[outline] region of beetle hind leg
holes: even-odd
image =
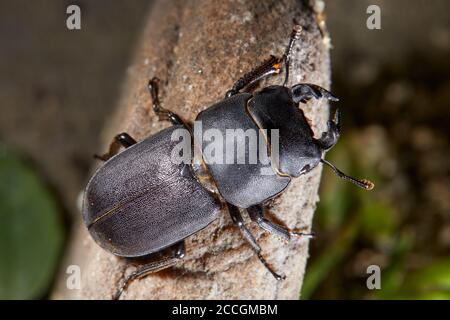
[[[256,254],[259,259],[263,264],[268,271],[273,275],[275,279],[280,280],[286,279],[284,275],[280,275],[274,271],[267,261],[266,261],[261,252],[262,250],[254,237],[251,233],[246,227],[243,220],[238,208],[228,203],[229,212],[234,224],[238,226],[242,234],[245,239],[250,245],[253,250]]]
[[[126,277],[114,296],[114,300],[118,300],[129,285],[133,280],[141,278],[151,273],[157,272],[167,268],[175,265],[183,259],[185,255],[185,247],[184,240],[170,247],[171,255],[158,260],[153,261],[148,263],[141,266],[135,271]]]
[[[109,160],[110,158],[118,153],[121,146],[127,148],[132,145],[136,143],[136,140],[133,138],[128,134],[124,132],[115,136],[113,140],[110,145],[109,150],[108,152],[102,155],[94,155],[95,158],[100,160],[105,161]]]
[[[257,223],[259,227],[272,234],[288,242],[294,237],[302,237],[311,238],[315,237],[315,233],[312,232],[310,233],[303,232],[285,227],[269,220],[264,216],[264,209],[262,205],[255,205],[248,208],[247,207],[247,211],[249,215],[251,220]]]

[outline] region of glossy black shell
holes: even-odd
[[[277,164],[278,170],[281,174],[286,174],[293,177],[296,177],[309,171],[320,162],[322,151],[314,138],[314,134],[303,112],[296,103],[292,100],[291,92],[289,88],[281,86],[269,86],[256,93],[249,103],[248,110],[258,127],[266,129],[269,134],[271,129],[279,129],[279,163]]]
[[[174,163],[171,158],[171,153],[176,142],[170,141],[173,131],[184,127],[173,126],[139,142],[113,157],[97,170],[86,187],[82,211],[83,218],[92,236],[99,245],[118,256],[131,257],[143,256],[156,252],[177,242],[202,229],[218,217],[220,210],[220,204],[194,177],[189,166]]]
[[[270,149],[271,142],[270,129],[277,129],[279,133],[279,140],[278,159],[271,155],[270,165],[264,165],[259,161],[255,164],[236,164],[222,164],[212,163],[207,152],[203,152],[203,157],[220,193],[226,201],[240,208],[247,208],[253,205],[259,204],[277,195],[285,189],[291,181],[291,177],[296,177],[309,171],[320,162],[322,151],[313,137],[313,133],[301,109],[292,99],[290,89],[282,86],[269,86],[254,94],[244,93],[237,94],[218,103],[205,110],[198,115],[196,120],[201,121],[203,130],[212,129],[218,129],[225,137],[227,129],[259,130],[266,129],[264,147]],[[245,156],[249,160],[249,148],[246,144]],[[202,150],[205,151],[208,144],[203,141]],[[267,175],[268,170],[271,170],[271,174]],[[224,147],[223,152],[227,152]]]
[[[247,161],[244,165],[235,163],[231,164],[219,164],[211,163],[208,153],[204,152],[203,157],[208,169],[214,180],[220,193],[226,201],[240,208],[247,208],[253,205],[261,203],[283,191],[290,182],[290,178],[277,175],[270,165],[265,165],[259,161],[259,156],[256,164],[251,164]],[[247,103],[253,96],[247,93],[240,93],[222,101],[199,113],[196,120],[202,122],[203,131],[210,129],[218,129],[226,137],[226,129],[241,129],[245,130],[252,129],[259,133],[259,130],[256,124],[247,113],[246,108]],[[246,142],[245,155],[246,159],[249,160],[249,149]],[[205,141],[202,145],[203,152],[208,145]],[[266,174],[266,170],[273,170],[270,175]],[[226,147],[222,150],[226,153]]]

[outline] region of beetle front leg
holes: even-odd
[[[290,39],[284,53],[282,60],[284,62],[285,68],[285,79],[283,83],[283,87],[287,85],[289,79],[290,61],[292,53],[292,50],[296,41],[299,39],[302,28],[300,25],[294,25],[293,29],[291,33]]]
[[[238,208],[234,205],[228,204],[229,212],[233,222],[240,230],[245,240],[249,243],[251,247],[265,267],[277,280],[281,280],[285,279],[285,276],[282,276],[276,273],[261,254],[262,249],[261,248],[254,237],[251,233],[246,227],[243,220]]]
[[[289,77],[289,65],[292,53],[292,50],[295,43],[299,38],[299,36],[302,30],[301,26],[295,25],[293,28],[288,44],[282,57],[280,58],[272,55],[268,60],[264,62],[259,66],[247,73],[237,81],[236,81],[231,89],[226,93],[226,98],[239,93],[239,91],[248,86],[272,74],[279,74],[284,63],[285,71],[285,79],[283,84],[284,86],[287,84]]]
[[[109,150],[108,152],[102,155],[99,155],[95,154],[94,156],[95,158],[100,160],[105,161],[109,160],[110,158],[118,153],[121,146],[127,148],[132,145],[136,143],[136,140],[133,138],[128,134],[124,132],[115,136],[113,140],[110,145]]]
[[[230,97],[236,94],[241,90],[246,87],[272,74],[276,74],[280,72],[282,64],[281,63],[281,59],[276,57],[272,55],[269,59],[263,62],[263,63],[246,74],[234,83],[233,87],[227,92],[225,98]]]
[[[149,81],[148,85],[148,89],[152,99],[153,106],[153,110],[158,117],[162,120],[168,120],[174,125],[178,125],[180,124],[185,125],[185,124],[179,115],[161,106],[159,98],[159,78],[155,77]]]
[[[267,219],[264,215],[264,209],[262,205],[255,205],[248,208],[247,207],[247,211],[252,221],[257,222],[258,226],[270,233],[279,237],[284,240],[289,242],[294,236],[312,238],[316,235],[313,233],[307,233],[290,229],[281,225],[275,223]]]
[[[332,93],[325,89],[319,86],[314,84],[304,83],[299,83],[301,84],[294,85],[291,89],[293,100],[296,104],[300,102],[305,103],[313,98],[317,99],[324,98],[328,100],[335,101],[339,101],[339,99],[332,94]]]
[[[184,258],[185,254],[185,245],[184,241],[182,241],[170,247],[171,255],[167,257],[157,260],[141,266],[135,271],[126,277],[123,283],[114,296],[114,300],[118,300],[124,291],[129,285],[133,280],[144,277],[149,274],[160,271],[169,267],[173,266],[178,263]]]

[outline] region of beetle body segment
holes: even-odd
[[[250,100],[248,109],[253,119],[257,124],[259,128],[265,128],[269,134],[271,129],[279,129],[279,157],[277,162],[279,174],[297,177],[309,171],[319,164],[322,154],[322,150],[317,144],[315,139],[313,138],[314,134],[306,118],[296,102],[293,101],[290,89],[282,86],[269,86],[254,94],[253,98]],[[270,135],[268,138],[270,144]]]
[[[174,164],[171,158],[171,153],[176,142],[171,141],[171,132],[184,127],[180,125],[168,128],[130,147],[123,152],[113,157],[100,167],[88,183],[83,204],[83,217],[92,236],[99,245],[118,256],[131,257],[145,256],[172,245],[205,227],[219,216],[221,205],[194,177],[189,167],[184,164]]]
[[[226,201],[240,208],[247,208],[253,205],[261,203],[275,196],[284,190],[290,182],[290,178],[285,176],[280,176],[273,171],[271,163],[265,164],[261,161],[259,149],[261,147],[259,141],[256,146],[257,150],[252,149],[249,145],[249,140],[246,136],[240,138],[245,138],[245,151],[240,154],[237,147],[238,139],[228,139],[226,130],[230,130],[240,129],[244,131],[251,130],[258,138],[259,128],[247,112],[247,103],[253,96],[248,93],[239,93],[216,104],[198,114],[196,121],[201,121],[203,130],[214,129],[219,130],[224,138],[226,136],[226,145],[223,149],[223,156],[224,162],[229,155],[228,151],[233,149],[234,153],[231,163],[212,163],[211,159],[207,151],[203,153],[203,157],[220,193]],[[250,163],[250,152],[257,156],[257,163]],[[267,149],[267,143],[263,140],[263,147]],[[207,144],[203,143],[202,150],[205,151]],[[271,170],[271,174],[267,174],[267,170]],[[245,162],[241,164],[238,162]]]

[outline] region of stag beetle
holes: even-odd
[[[299,105],[313,98],[323,98],[333,101],[339,101],[330,92],[314,84],[301,83],[287,88],[290,58],[295,41],[299,39],[301,27],[296,24],[282,58],[273,56],[238,80],[228,92],[223,100],[199,113],[195,121],[201,121],[204,129],[213,128],[223,133],[228,129],[253,129],[264,134],[266,148],[273,143],[273,137],[267,129],[275,129],[279,131],[277,161],[270,155],[271,174],[262,174],[260,163],[248,164],[223,164],[211,162],[202,145],[200,164],[173,163],[170,156],[175,144],[171,137],[176,130],[185,129],[191,133],[192,127],[181,119],[178,115],[162,106],[158,96],[158,79],[153,77],[148,86],[153,105],[153,111],[162,119],[168,120],[174,125],[137,143],[128,133],[121,133],[114,138],[107,153],[96,157],[106,162],[95,173],[86,186],[82,210],[83,219],[91,235],[100,246],[117,256],[133,258],[158,256],[124,279],[123,284],[116,294],[117,299],[132,280],[177,264],[185,257],[184,239],[204,228],[218,217],[223,206],[227,207],[232,219],[268,271],[278,280],[285,278],[273,270],[261,254],[261,248],[244,223],[240,210],[246,210],[252,220],[265,230],[288,241],[294,236],[312,237],[313,233],[305,233],[290,229],[271,221],[265,217],[264,203],[281,193],[289,184],[292,179],[308,172],[320,163],[327,165],[340,177],[368,190],[374,187],[369,180],[360,180],[347,176],[323,158],[325,152],[336,144],[340,133],[339,110],[328,124],[328,130],[318,139],[313,138],[313,132]],[[240,92],[245,88],[270,75],[280,73],[284,66],[285,76],[283,85],[268,86],[254,93]],[[121,146],[127,149],[118,154]]]

